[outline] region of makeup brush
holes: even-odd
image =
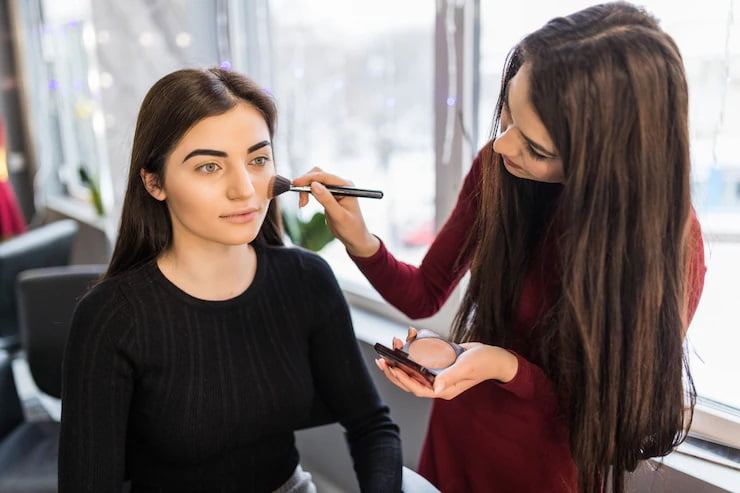
[[[379,199],[383,197],[383,192],[378,190],[374,190],[340,186],[328,185],[324,185],[333,195],[370,198]],[[296,186],[292,185],[290,179],[284,177],[276,174],[271,180],[269,187],[273,198],[288,191],[301,192],[311,192],[310,186]]]

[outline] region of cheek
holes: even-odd
[[[253,174],[251,178],[255,193],[261,200],[268,201],[271,196],[270,189],[269,189],[275,174],[274,170],[263,169],[261,172]]]
[[[564,180],[564,172],[562,162],[558,160],[555,162],[543,162],[538,164],[536,174],[537,174],[536,178],[541,181],[551,183],[562,183]]]

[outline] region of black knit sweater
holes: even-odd
[[[100,283],[80,303],[75,313],[64,362],[59,474],[60,492],[120,492],[125,476],[131,479],[132,492],[152,491],[179,492],[270,492],[288,479],[299,460],[292,431],[310,423],[315,401],[321,400],[346,429],[357,477],[363,491],[400,491],[401,455],[399,432],[375,390],[356,343],[347,305],[328,265],[316,255],[293,248],[256,247],[258,265],[253,282],[244,293],[227,301],[204,301],[188,295],[163,277],[155,262]]]

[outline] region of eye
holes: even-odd
[[[265,156],[259,156],[255,158],[249,163],[258,166],[262,166],[266,165],[269,161],[269,158]]]
[[[206,163],[196,168],[196,170],[206,174],[212,174],[216,172],[220,169],[219,165],[215,163]]]
[[[543,160],[550,159],[549,157],[541,154],[536,151],[529,145],[526,146],[528,152],[533,159],[539,160]]]

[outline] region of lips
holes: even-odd
[[[225,220],[229,222],[240,224],[249,222],[253,220],[257,217],[259,210],[258,208],[251,208],[237,211],[219,216],[220,218]]]
[[[522,169],[520,166],[514,163],[510,160],[504,155],[502,155],[504,162],[507,166],[517,169]]]

